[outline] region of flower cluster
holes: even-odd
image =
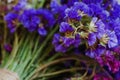
[[[37,31],[40,35],[44,36],[46,35],[48,30],[54,25],[55,21],[53,14],[47,9],[43,9],[41,8],[37,9],[33,8],[26,8],[25,4],[26,4],[28,3],[24,1],[20,3],[13,8],[13,12],[9,13],[5,16],[5,21],[7,22],[8,26],[8,27],[12,33],[16,31],[16,30],[19,25],[23,25],[24,27],[28,29],[28,31],[33,32],[33,31]]]
[[[18,14],[14,13],[10,12],[12,13],[7,14],[5,17],[5,21],[7,22],[8,28],[9,28],[11,33],[13,33],[16,29],[18,18]]]
[[[107,76],[103,74],[97,74],[95,75],[93,80],[113,80]]]
[[[108,66],[109,70],[113,72],[114,73],[118,71],[119,71],[120,67],[120,61],[116,58],[115,57],[112,53],[113,52],[107,51],[105,52],[107,53],[99,57],[96,57],[98,62],[102,65],[100,66]]]
[[[81,1],[74,2],[74,4],[68,7],[64,10],[65,15],[63,19],[65,20],[60,24],[59,33],[55,34],[54,38],[53,39],[53,45],[55,46],[55,50],[59,52],[64,52],[68,51],[71,47],[73,48],[78,47],[81,45],[85,44],[86,46],[85,54],[90,57],[98,60],[98,62],[102,61],[105,63],[101,63],[101,65],[106,65],[108,66],[110,71],[117,72],[119,69],[120,65],[120,61],[115,59],[115,54],[120,53],[117,51],[116,53],[114,50],[120,46],[120,37],[119,33],[120,29],[119,24],[120,26],[120,19],[119,15],[120,11],[119,5],[120,6],[117,2],[113,1],[107,3],[103,0],[83,0]],[[107,59],[104,62],[103,56]],[[109,55],[111,54],[112,56]],[[98,59],[99,57],[99,61]]]
[[[80,0],[59,0],[61,1],[57,0],[52,0],[51,4],[50,5],[51,10],[54,15],[56,16],[56,20],[59,22],[65,21],[64,20],[65,14],[65,10],[69,7],[73,5],[75,1],[76,2]],[[59,3],[60,1],[60,5]]]

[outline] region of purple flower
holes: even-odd
[[[84,0],[75,2],[73,6],[70,6],[64,10],[65,14],[65,17],[63,18],[68,19],[62,22],[61,22],[59,31],[61,34],[61,40],[57,41],[63,41],[59,43],[62,44],[62,48],[68,49],[71,46],[75,47],[76,45],[77,47],[79,46],[81,42],[86,43],[88,44],[86,52],[85,51],[86,55],[96,58],[94,57],[99,56],[100,56],[104,54],[106,50],[110,49],[111,50],[115,47],[119,45],[119,41],[118,39],[120,38],[119,35],[119,23],[120,21],[118,16],[118,19],[116,18],[111,19],[113,18],[110,15],[112,14],[112,9],[114,12],[115,4],[116,3],[111,4],[112,3],[108,3],[111,5],[112,8],[110,8],[111,10],[110,10],[107,8],[105,8],[106,2],[102,0]],[[62,4],[58,4],[58,2],[54,0],[51,4],[52,4],[51,6],[53,10],[53,11],[57,11],[54,13],[58,13],[59,9],[63,4],[65,5],[69,2],[67,1],[63,1]],[[78,37],[75,36],[78,35]]]
[[[7,25],[10,30],[11,33],[15,32],[16,28],[18,23],[17,24],[18,18],[19,15],[15,13],[11,13],[13,12],[9,13],[4,17],[6,22],[7,22]]]
[[[107,34],[109,38],[108,45],[109,48],[112,48],[118,45],[118,43],[117,36],[116,36],[114,31],[110,32],[112,31],[107,31]]]
[[[119,19],[112,20],[110,24],[110,26],[112,26],[114,30],[117,37],[118,43],[119,45],[120,43],[120,26],[119,28],[120,24],[120,19],[118,18]]]
[[[59,31],[63,33],[68,32],[73,32],[75,30],[71,27],[73,26],[70,26],[67,22],[63,22],[60,24],[60,28]]]
[[[71,45],[75,47],[78,47],[80,44],[81,40],[80,39],[80,35],[76,34],[75,37],[75,38],[64,37],[63,40],[65,42],[63,42],[66,47],[70,47]]]
[[[104,23],[100,20],[99,21],[97,17],[93,17],[91,21],[89,27],[88,25],[89,31],[88,39],[87,42],[88,40],[88,45],[91,46],[95,44],[97,40],[98,38],[98,40],[102,38],[102,37],[105,33],[105,27]]]
[[[100,44],[104,46],[108,46],[108,48],[113,48],[117,46],[118,46],[118,42],[117,37],[114,31],[106,30],[105,33],[103,33],[102,37],[98,40],[100,40]]]
[[[18,16],[18,14],[12,13],[13,12],[9,13],[5,16],[5,20],[8,22],[12,22],[12,20],[15,20]]]
[[[64,37],[63,40],[65,42],[63,42],[66,47],[70,47],[70,45],[74,44],[74,40],[75,39],[71,38]]]
[[[114,73],[119,71],[120,67],[120,61],[116,60],[113,55],[107,55],[106,53],[105,59],[106,59],[104,64],[105,64],[110,68],[108,69]],[[107,53],[110,54],[110,52]]]
[[[93,17],[89,25],[89,32],[99,32],[96,30],[100,30],[98,28],[100,27],[96,25],[96,24],[98,20],[98,18],[97,17]]]
[[[120,70],[116,73],[115,74],[115,80],[120,80]]]
[[[80,39],[80,35],[78,34],[74,34],[74,29],[71,25],[66,22],[62,22],[60,25],[60,27],[59,31],[62,33],[64,33],[64,35],[62,36],[59,34],[55,34],[53,40],[53,45],[55,46],[55,50],[59,52],[66,52],[71,46],[78,47],[80,44],[81,40]]]
[[[20,21],[24,26],[26,28],[30,31],[32,32],[32,31],[36,30],[40,22],[40,20],[38,16],[37,17],[37,13],[35,9],[28,9],[30,10],[25,10],[21,16],[20,17]]]
[[[73,8],[79,11],[84,13],[85,14],[90,15],[88,16],[92,15],[92,11],[87,4],[86,4],[82,2],[75,2]]]
[[[80,35],[78,34],[75,35],[74,44],[73,43],[74,47],[78,47],[80,45],[81,41]]]
[[[119,54],[120,54],[120,45],[118,46],[117,46],[111,49],[113,50],[113,51]]]
[[[89,6],[91,9],[93,13],[92,17],[93,16],[96,16],[100,18],[101,19],[105,19],[109,16],[109,12],[108,11],[103,9],[100,5],[101,4],[90,4]]]
[[[100,56],[105,53],[105,47],[104,47],[100,45],[99,45],[94,49],[90,49],[86,51],[86,55],[92,58],[96,58],[96,57]]]
[[[12,46],[10,44],[6,44],[5,43],[4,48],[7,52],[11,52],[12,50]]]
[[[17,12],[22,11],[20,10],[25,9],[25,6],[28,5],[27,2],[27,0],[18,0],[20,1],[16,4],[18,5],[15,5],[13,9]]]
[[[52,0],[50,4],[51,9],[52,13],[56,15],[58,17],[56,18],[58,22],[60,22],[64,19],[65,15],[65,12],[64,12],[67,7],[67,5],[61,5],[56,1],[58,0]]]
[[[66,18],[79,21],[81,19],[81,15],[79,15],[77,10],[73,8],[67,8],[65,11],[66,17],[65,15]]]
[[[97,59],[101,66],[105,66],[104,65],[108,66],[109,70],[113,72],[114,73],[119,71],[120,67],[120,61],[115,58],[111,51],[107,50],[109,51],[105,51],[107,52],[102,56],[97,57]]]
[[[119,71],[120,67],[120,61],[114,60],[116,61],[108,61],[110,62],[106,64],[108,65],[110,71],[112,71],[114,73]]]
[[[44,25],[44,27],[53,27],[53,26],[55,23],[55,19],[53,15],[49,10],[40,8],[40,9],[37,10],[36,13],[37,11],[37,16],[40,17],[42,25],[43,23]]]
[[[85,54],[91,58],[95,58],[95,54],[96,54],[95,50],[88,50],[85,52],[87,53]]]
[[[114,18],[112,19],[117,19],[119,17],[120,19],[120,5],[118,4],[114,4],[113,6],[113,10],[112,8],[110,12],[111,13],[110,17]]]
[[[55,34],[53,39],[52,43],[54,46],[56,51],[59,52],[63,52],[63,53],[67,51],[67,49],[63,44],[63,40],[61,36],[59,35],[61,34]]]
[[[96,74],[95,73],[94,78],[93,80],[113,80],[107,76],[108,75],[102,74]]]
[[[61,52],[65,53],[67,50],[67,49],[64,45],[60,44],[58,47],[57,45],[55,49],[57,52]]]
[[[94,37],[96,34],[96,38],[100,39],[103,35],[105,32],[105,25],[102,21],[102,20],[99,19],[99,21],[97,17],[93,17],[90,23],[89,28],[89,32],[92,33],[94,32]]]
[[[47,35],[47,31],[43,28],[45,27],[40,27],[42,28],[38,28],[38,33],[43,36],[46,36]]]
[[[100,39],[103,35],[105,32],[105,24],[101,21],[103,20],[99,20],[96,22],[97,30],[96,34],[98,39]]]
[[[88,37],[88,45],[91,46],[95,44],[96,40],[96,35],[94,33],[90,33]]]
[[[20,16],[20,21],[24,26],[26,28],[31,32],[34,31],[38,31],[39,34],[43,36],[45,36],[47,34],[47,30],[48,30],[55,24],[55,20],[54,17],[51,12],[45,9],[40,9],[42,8],[39,9],[35,10],[37,9],[32,9],[24,10],[23,14]]]
[[[63,52],[63,53],[67,51],[71,46],[78,47],[80,43],[80,36],[76,35],[75,38],[65,37],[63,37],[59,34],[55,34],[53,39],[52,43],[55,47],[55,50],[58,52]]]
[[[37,15],[40,19],[41,20],[38,26],[38,33],[43,36],[45,36],[47,34],[47,30],[49,30],[52,26],[53,28],[54,23],[55,25],[55,20],[53,15],[49,10],[40,8],[40,9],[37,10]]]

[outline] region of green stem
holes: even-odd
[[[33,52],[33,57],[29,64],[28,63],[28,67],[26,71],[28,71],[31,66],[37,58],[39,55],[40,57],[40,53],[41,54],[43,49],[46,45],[47,43],[51,38],[58,28],[58,26],[56,26],[50,34],[49,32],[49,34],[45,40],[41,45],[39,49],[34,53]]]
[[[26,55],[22,53],[25,53],[24,50],[26,51],[26,49],[27,51],[26,46],[28,43],[29,38],[27,37],[25,41],[24,42],[25,37],[21,36],[22,39],[19,41],[19,47],[20,45],[16,58],[15,62],[16,60],[17,64],[13,70],[14,71],[18,72],[17,71],[18,68],[16,67],[20,66],[20,65],[23,60],[25,56]]]
[[[57,58],[58,57],[62,56],[62,53],[54,53],[56,54],[52,57],[48,59],[48,63],[49,62]]]
[[[2,49],[2,59],[4,59],[5,58],[5,49],[4,49],[4,45],[6,41],[6,37],[7,37],[7,26],[6,25],[5,22],[3,22],[5,26],[4,26],[4,36],[3,36],[3,42],[1,46]],[[4,62],[1,62],[4,63]],[[4,60],[3,61],[4,61]]]
[[[25,75],[24,71],[26,70],[26,67],[31,59],[32,59],[32,55],[31,57],[32,53],[32,49],[35,35],[31,38],[31,35],[29,35],[26,39],[25,37],[25,41],[22,41],[24,42],[20,45],[19,49],[20,48],[22,49],[18,51],[18,53],[19,59],[17,63],[18,63],[18,64],[15,69],[14,71],[18,73],[19,73],[20,78],[23,79],[24,74]],[[23,38],[24,38],[24,37],[23,36]],[[16,58],[16,60],[17,60],[17,59]]]
[[[96,63],[93,69],[92,73],[89,77],[89,79],[92,79],[95,74],[96,70],[96,68],[97,64]]]
[[[43,7],[46,0],[41,0],[41,2],[39,6],[37,7]]]
[[[79,61],[79,59],[74,57],[69,57],[71,58],[64,58],[56,60],[55,60],[44,65],[37,68],[33,73],[33,77],[31,78],[36,78],[38,76],[35,74],[40,73],[38,72],[48,67],[49,66],[56,64],[60,62],[66,61],[69,60],[75,60]]]
[[[32,54],[35,55],[35,53],[38,48],[39,44],[39,38],[40,40],[39,36],[36,41],[34,42],[36,42],[34,48],[33,52],[32,52],[31,56]],[[30,68],[32,64],[32,62],[29,64],[28,64],[24,72],[26,74]]]
[[[44,61],[44,63],[48,63],[52,61],[58,57],[59,56],[60,58],[61,53],[56,53],[56,54],[46,61]],[[29,76],[32,76],[34,72],[32,72],[31,75],[29,75],[26,80],[30,79],[29,78]],[[50,71],[53,71],[55,68],[52,70],[51,68]],[[44,71],[43,69],[43,72],[41,72],[42,75]],[[40,65],[42,65],[41,63]],[[37,73],[36,75],[38,75]],[[39,66],[38,65],[38,67],[39,67]],[[46,67],[46,69],[47,69],[47,68]],[[35,71],[35,70],[34,69],[34,71]]]
[[[43,61],[45,61],[43,60],[47,57],[45,56],[48,56],[50,52],[53,48],[52,43],[45,51],[41,58],[39,59],[39,63]]]
[[[9,58],[8,62],[5,67],[5,68],[9,68],[10,65],[12,65],[12,63],[14,60],[18,50],[18,45],[19,47],[18,42],[18,37],[16,33],[15,34],[15,39],[13,47],[13,49]]]
[[[56,75],[67,72],[72,72],[78,70],[83,70],[87,68],[81,68],[77,67],[75,68],[67,69],[54,72],[50,73],[43,74],[39,76],[39,78],[44,77],[52,76]]]
[[[88,65],[87,68],[84,74],[82,74],[84,75],[79,78],[81,80],[83,80],[85,78],[88,73]]]
[[[32,3],[31,3],[35,9],[37,6],[38,0],[32,0]]]

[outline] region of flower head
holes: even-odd
[[[45,36],[47,34],[47,30],[49,30],[49,28],[50,28],[54,25],[55,21],[54,16],[50,13],[51,12],[46,9],[40,9],[42,8],[38,9],[32,9],[24,10],[23,15],[22,13],[20,17],[20,21],[24,26],[26,28],[31,32],[34,31],[38,31],[39,34],[43,36]]]
[[[60,26],[60,27],[59,31],[65,33],[73,32],[74,30],[68,23],[64,22],[62,22]]]
[[[52,13],[56,16],[57,16],[57,21],[60,22],[63,20],[64,20],[65,14],[65,12],[64,12],[67,7],[67,5],[62,5],[57,2],[57,0],[52,0],[50,5]]]
[[[9,28],[11,33],[15,32],[15,31],[17,27],[17,24],[19,23],[17,23],[19,15],[15,13],[10,12],[12,13],[8,13],[5,17],[5,21],[7,22],[8,28]]]
[[[13,7],[14,11],[18,12],[21,11],[21,10],[26,8],[26,5],[28,5],[27,2],[27,0],[19,0],[19,2],[17,3],[18,4]]]
[[[96,74],[95,73],[94,78],[93,80],[113,80],[107,76],[108,75],[102,74],[98,73],[100,74]]]
[[[80,37],[81,36],[77,35],[76,36],[72,38],[73,37],[64,37],[59,34],[55,34],[53,40],[53,42],[52,42],[55,47],[55,50],[59,52],[66,52],[71,46],[78,47],[80,44]]]
[[[74,20],[78,20],[78,22],[81,18],[81,15],[79,15],[77,10],[73,8],[67,8],[65,11],[66,16],[64,17]]]
[[[10,44],[6,44],[5,43],[4,48],[7,52],[11,52],[12,50],[12,46]]]
[[[119,71],[120,65],[120,61],[116,59],[114,55],[113,56],[113,52],[112,52],[108,50],[107,50],[105,54],[102,56],[97,57],[96,59],[97,59],[101,66],[108,66],[109,70],[113,72],[114,73]]]
[[[27,11],[26,9],[20,17],[20,21],[24,26],[26,28],[30,31],[32,31],[36,30],[38,25],[39,25],[40,21],[40,19],[37,15],[37,11],[34,9],[28,9]]]

